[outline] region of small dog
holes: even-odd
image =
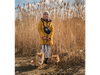
[[[57,55],[52,55],[52,63],[55,64],[57,63],[57,67],[60,60],[59,56]]]
[[[30,62],[32,63],[31,64],[34,66],[38,66],[39,67],[43,64],[44,58],[44,53],[37,53],[36,58]]]
[[[36,66],[40,67],[40,66],[39,62],[35,59],[33,60],[31,60],[31,64],[32,66]]]

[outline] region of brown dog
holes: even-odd
[[[34,66],[38,66],[39,67],[43,64],[44,58],[44,53],[37,53],[36,58],[30,62],[32,63],[31,64]]]
[[[57,63],[57,67],[60,60],[59,56],[57,55],[52,55],[52,63],[55,64]]]
[[[31,60],[31,64],[32,66],[36,66],[40,67],[40,66],[39,62],[35,59],[33,60]]]

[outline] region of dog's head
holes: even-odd
[[[43,53],[37,53],[37,57],[41,58],[45,56],[44,55]]]
[[[57,55],[52,55],[53,58],[57,58],[59,56]]]
[[[59,56],[57,55],[52,55],[52,61],[57,62],[59,61]]]
[[[38,56],[43,56],[43,53],[37,53]]]
[[[41,53],[37,53],[38,56],[41,56],[43,54]]]

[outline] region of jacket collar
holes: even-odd
[[[52,20],[50,18],[48,22],[51,22]],[[41,20],[45,21],[47,20],[44,20],[42,17]]]

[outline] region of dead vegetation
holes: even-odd
[[[41,45],[39,45],[39,35],[37,29],[37,25],[39,21],[42,16],[42,12],[46,10],[48,10],[50,13],[50,18],[51,18],[53,23],[54,29],[53,45],[51,46],[51,50],[53,53],[54,54],[58,54],[60,56],[61,60],[59,65],[60,65],[64,68],[65,68],[69,65],[75,66],[76,65],[83,65],[84,67],[85,61],[85,11],[84,13],[85,8],[81,1],[76,1],[74,4],[73,9],[71,9],[71,7],[69,5],[70,2],[67,3],[63,1],[60,3],[59,4],[59,0],[54,0],[54,2],[51,0],[50,0],[50,4],[48,5],[44,2],[47,0],[40,0],[40,2],[36,3],[35,2],[31,4],[27,3],[26,6],[24,3],[22,7],[18,5],[15,9],[16,9],[17,16],[15,22],[15,53],[16,57],[19,56],[23,57],[24,55],[25,57],[34,56],[38,51],[39,53],[41,49]],[[36,8],[33,6],[37,4],[37,8]],[[54,7],[51,6],[54,5]]]

